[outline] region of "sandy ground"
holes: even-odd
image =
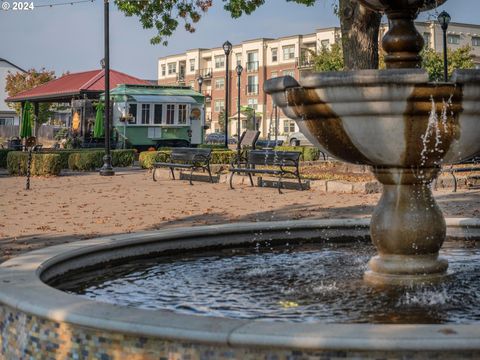
[[[97,236],[181,226],[190,226],[245,221],[271,221],[289,219],[303,219],[369,217],[380,195],[338,194],[312,190],[305,191],[285,190],[282,196],[273,188],[252,188],[246,185],[238,185],[235,190],[230,190],[226,184],[195,183],[192,187],[185,181],[172,181],[165,178],[156,183],[151,180],[151,173],[139,170],[121,170],[113,177],[102,177],[95,173],[76,174],[50,178],[32,178],[30,191],[24,190],[25,178],[0,176],[0,262],[22,252],[50,245],[91,238]],[[462,190],[456,193],[444,190],[435,192],[436,198],[447,217],[480,217],[480,190]]]

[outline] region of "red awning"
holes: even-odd
[[[68,74],[38,86],[32,89],[21,92],[14,96],[10,97],[4,101],[8,102],[33,101],[41,102],[44,101],[46,102],[64,99],[78,95],[90,93],[95,93],[99,94],[104,92],[104,77],[105,73],[103,69],[97,70]],[[121,84],[144,85],[149,85],[148,81],[139,79],[134,77],[114,70],[110,70],[110,88],[112,89]]]

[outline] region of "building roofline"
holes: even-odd
[[[23,69],[9,61],[3,58],[0,58],[0,61],[3,61],[11,65],[21,71],[25,73],[27,72],[27,71]]]
[[[321,31],[336,30],[340,30],[342,29],[338,26],[334,26],[330,27],[322,28],[318,28],[317,27],[316,32]]]

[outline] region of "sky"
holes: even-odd
[[[143,29],[137,17],[126,17],[111,4],[110,35],[111,68],[145,79],[157,79],[157,59],[163,56],[180,53],[188,49],[217,47],[227,40],[235,44],[245,40],[263,37],[273,37],[312,33],[315,29],[339,25],[338,19],[333,12],[332,0],[317,0],[315,7],[308,7],[280,0],[266,0],[266,4],[249,16],[234,20],[223,9],[222,1],[214,0],[214,5],[201,20],[193,34],[187,32],[180,26],[170,39],[168,47],[150,44],[150,38],[155,34],[154,30]],[[36,68],[44,68],[56,71],[57,76],[66,71],[74,72],[97,69],[103,56],[103,0],[94,0],[93,2],[51,7],[39,7],[29,11],[0,10],[0,58],[4,58],[25,69]],[[451,14],[452,21],[479,24],[480,0],[451,0],[433,12],[423,13],[419,19],[435,18],[437,13],[444,9]],[[38,5],[62,3],[69,0],[34,0],[33,5]],[[14,0],[8,0],[11,6]]]

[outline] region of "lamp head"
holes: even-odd
[[[445,11],[442,11],[438,16],[438,22],[440,23],[442,30],[446,31],[445,30],[449,27],[448,26],[451,20],[451,16]]]
[[[241,75],[243,71],[243,68],[239,63],[236,68],[236,72],[238,76],[242,76]]]
[[[202,76],[199,76],[197,79],[198,84],[201,86],[203,84],[203,80],[204,80]]]
[[[227,40],[223,45],[223,49],[225,53],[225,55],[229,55],[232,49],[232,44]]]

